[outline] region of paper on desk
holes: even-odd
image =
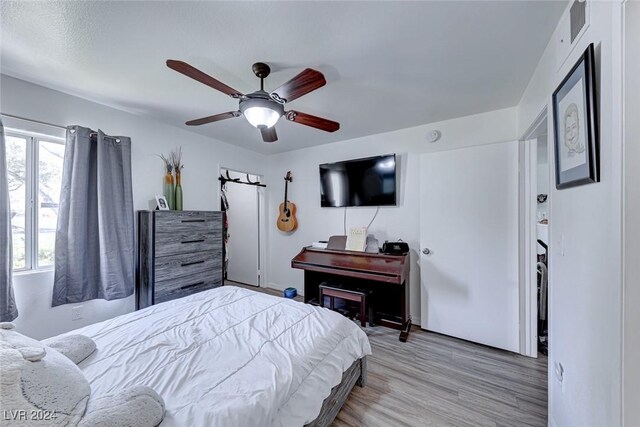
[[[364,251],[366,243],[367,227],[360,227],[358,228],[351,228],[348,235],[346,243],[346,250],[353,251]]]

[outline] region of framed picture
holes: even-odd
[[[169,210],[169,206],[165,197],[157,195],[156,197],[157,207],[158,210]]]
[[[591,43],[581,57],[553,94],[552,98],[555,134],[555,155],[556,189],[562,189],[599,181],[599,139],[594,47]]]

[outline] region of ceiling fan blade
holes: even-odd
[[[296,111],[291,110],[286,112],[285,115],[286,119],[297,123],[312,127],[328,132],[335,132],[340,128],[340,124],[336,122],[326,119],[308,114]]]
[[[271,143],[277,141],[277,134],[275,128],[275,126],[273,126],[269,128],[264,127],[260,129],[264,143],[265,142]]]
[[[167,60],[166,64],[170,68],[184,75],[200,82],[206,85],[224,93],[236,99],[244,94],[228,86],[214,78],[190,65],[182,61],[176,60]]]
[[[326,81],[322,73],[313,69],[307,68],[296,76],[273,91],[271,95],[274,99],[289,102],[317,89],[325,85]]]
[[[214,122],[236,117],[239,117],[242,113],[238,111],[234,111],[230,112],[222,113],[206,117],[189,121],[184,124],[191,126],[196,126]]]

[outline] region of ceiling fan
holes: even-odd
[[[264,91],[264,80],[270,73],[270,68],[267,64],[258,62],[252,65],[253,72],[260,80],[260,89],[256,91],[245,95],[190,65],[182,61],[168,59],[166,63],[169,68],[239,100],[239,109],[185,122],[190,126],[196,126],[244,115],[249,123],[260,130],[264,142],[274,142],[278,140],[275,125],[280,117],[284,116],[289,121],[305,125],[328,132],[334,132],[340,128],[339,123],[330,120],[293,110],[285,111],[285,105],[290,102],[325,85],[326,81],[322,73],[312,69],[308,68],[270,93]]]

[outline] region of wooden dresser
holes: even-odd
[[[136,309],[140,309],[159,303],[171,300],[214,288],[223,285],[223,213],[212,211],[158,211],[138,211],[138,248],[136,282]]]

